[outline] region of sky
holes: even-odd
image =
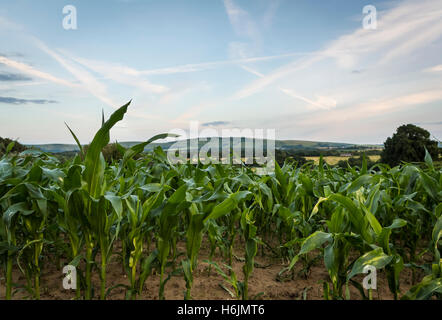
[[[156,134],[180,129],[188,132],[191,122],[198,121],[201,136],[222,135],[222,129],[274,129],[276,139],[287,139],[374,144],[382,143],[402,124],[413,123],[430,131],[434,139],[442,140],[442,0],[396,0],[388,1],[332,0],[326,1],[292,0],[115,0],[100,1],[74,0],[0,0],[0,136],[16,139],[25,144],[54,143],[75,143],[64,122],[72,128],[82,143],[89,143],[101,123],[101,111],[107,117],[120,106],[133,99],[125,118],[111,130],[111,139],[121,141],[143,141]],[[367,4],[376,8],[376,19],[369,20],[371,28],[363,28],[369,13],[362,10]],[[62,12],[68,4],[75,8],[75,20],[72,10]],[[76,29],[64,28],[75,22]]]

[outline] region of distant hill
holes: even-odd
[[[377,149],[382,147],[382,145],[362,145],[345,143],[327,142],[296,140],[275,140],[275,148],[283,150],[324,150],[343,149],[347,150],[354,149]],[[145,148],[145,151],[149,151],[153,149],[157,146],[161,146],[163,150],[167,150],[173,146],[183,147],[187,145],[191,148],[198,143],[199,148],[207,143],[210,139],[201,139],[201,137],[199,142],[195,141],[198,139],[191,139],[168,142],[160,143],[152,143]],[[33,145],[25,145],[28,147],[41,150],[45,152],[55,153],[78,151],[80,150],[76,144],[35,144]],[[237,138],[233,142],[233,147],[238,147],[241,142],[246,146],[253,146],[253,139],[249,138]],[[118,142],[123,146],[127,148],[139,143],[135,141],[131,141],[127,142]],[[227,145],[229,142],[228,138],[222,138],[222,145]],[[263,140],[262,143],[265,147],[268,140]]]

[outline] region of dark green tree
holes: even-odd
[[[110,143],[103,148],[102,151],[103,156],[106,162],[110,164],[113,162],[111,161],[117,161],[123,158],[124,150],[120,149],[122,148],[117,145],[117,143]],[[87,145],[83,148],[85,153],[86,153],[89,147],[89,145]]]
[[[277,149],[275,151],[275,158],[279,165],[282,166],[286,160],[290,161],[291,162],[295,162],[300,166],[301,166],[307,162],[306,158],[303,157],[287,150],[283,150]]]
[[[381,162],[394,166],[398,165],[401,161],[410,162],[420,162],[424,160],[425,154],[425,147],[433,158],[437,160],[439,151],[437,142],[430,139],[430,133],[426,130],[412,124],[407,124],[399,127],[394,135],[388,138],[384,143],[384,149],[381,155]]]

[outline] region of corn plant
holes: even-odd
[[[411,288],[401,299],[404,300],[420,300],[429,299],[433,296],[436,296],[440,299],[442,296],[442,261],[439,247],[439,243],[442,237],[442,216],[440,216],[441,210],[442,212],[441,205],[439,205],[439,217],[433,230],[432,235],[432,239],[431,243],[432,249],[434,253],[434,261],[431,266],[431,273],[425,276],[421,282]]]
[[[142,202],[136,195],[132,195],[125,199],[125,208],[127,208],[127,217],[122,232],[122,241],[125,242],[124,250],[131,251],[123,262],[127,268],[130,282],[129,291],[129,299],[135,299],[137,295],[141,294],[145,280],[150,273],[152,263],[156,256],[156,253],[146,258],[143,258],[143,252],[146,248],[145,239],[145,235],[151,228],[148,217],[152,209],[159,206],[163,200],[164,194],[164,190],[155,193]]]
[[[259,241],[256,234],[257,228],[254,223],[255,223],[254,219],[253,210],[245,209],[244,210],[241,217],[240,223],[242,232],[245,242],[245,262],[243,268],[244,278],[243,295],[243,299],[247,300],[249,296],[248,293],[248,282],[254,268],[254,258],[256,255],[258,250],[257,246]]]
[[[183,184],[163,203],[161,207],[159,207],[160,213],[158,220],[159,227],[157,241],[158,257],[160,265],[160,275],[159,298],[160,300],[164,300],[164,287],[169,278],[164,279],[166,265],[171,249],[176,243],[176,239],[174,235],[175,228],[177,227],[180,213],[191,204],[185,201],[186,197],[187,185]]]

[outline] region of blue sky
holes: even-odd
[[[427,129],[439,140],[442,136],[442,0],[385,1],[215,0],[154,0],[62,1],[0,0],[0,136],[15,138],[24,143],[73,143],[72,139],[63,122],[68,123],[83,143],[89,143],[100,124],[102,108],[107,116],[119,106],[133,98],[132,104],[125,119],[112,130],[112,139],[120,141],[143,141],[155,134],[176,129],[189,129],[189,121],[199,121],[202,127],[219,131],[231,128],[276,129],[276,138],[363,143],[382,143],[401,124],[414,123]],[[374,5],[377,10],[377,30],[362,29],[364,5]],[[65,5],[74,5],[77,10],[77,30],[65,30],[62,25]]]

